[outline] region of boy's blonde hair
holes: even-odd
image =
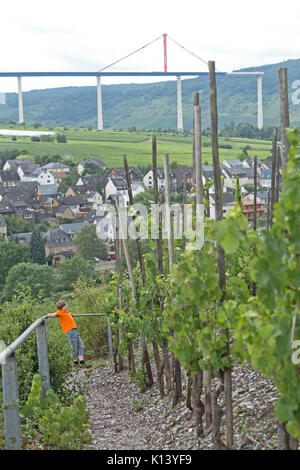
[[[66,302],[63,300],[61,300],[56,303],[56,308],[59,310],[65,306],[66,306]]]

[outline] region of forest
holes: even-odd
[[[143,84],[126,84],[102,85],[102,100],[105,129],[127,129],[132,126],[141,129],[153,129],[159,127],[163,129],[177,129],[177,114],[176,105],[177,95],[176,80],[171,81]],[[34,90],[23,93],[24,114],[25,122],[32,123],[38,122],[44,125],[57,126],[80,126],[97,128],[97,109],[96,82],[94,86],[85,86],[58,88],[42,90]],[[220,128],[232,121],[237,124],[241,122],[250,124],[255,127],[257,123],[257,88],[255,76],[228,76],[217,78],[218,88],[219,123]],[[299,79],[299,67],[300,59],[274,64],[243,69],[239,71],[263,71],[263,90],[264,126],[275,126],[279,119],[278,68],[283,67],[289,67],[288,85],[291,97],[294,93],[297,99],[297,89],[293,88],[293,83]],[[191,96],[195,92],[199,92],[203,118],[203,128],[209,127],[210,118],[209,109],[209,89],[208,78],[204,76],[192,79],[182,79],[183,126],[187,130],[191,130],[193,125],[192,112],[193,104]],[[0,104],[0,120],[13,121],[18,121],[18,100],[17,93],[6,93],[6,105]],[[300,125],[300,114],[299,107],[290,99],[290,118],[293,125]]]

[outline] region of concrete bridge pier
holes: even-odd
[[[21,76],[18,76],[18,100],[19,118],[19,124],[25,123],[24,122],[23,103],[22,94],[22,87]]]
[[[182,100],[181,81],[181,76],[177,76],[177,129],[178,131],[182,131],[183,129],[183,125],[182,106]]]
[[[258,106],[257,125],[258,129],[262,129],[263,127],[263,110],[262,91],[262,76],[263,75],[259,74],[257,76],[257,92]]]
[[[97,76],[97,110],[98,126],[98,130],[103,130],[103,120],[102,101],[101,80],[101,76]]]

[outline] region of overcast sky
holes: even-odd
[[[274,63],[293,58],[300,58],[300,1],[292,0],[286,3],[275,1],[252,0],[246,3],[240,0],[213,1],[187,0],[106,0],[53,0],[49,1],[33,0],[11,0],[2,2],[0,36],[1,42],[0,71],[96,71],[127,55],[166,33],[170,37],[204,60],[215,60],[217,70],[230,71],[245,67]],[[163,71],[163,42],[162,38],[146,48],[108,70],[115,71]],[[206,65],[176,45],[168,39],[168,71],[207,71]],[[96,85],[96,78],[33,78],[22,79],[23,90],[65,86]],[[17,91],[17,80],[0,78],[0,92]],[[121,79],[103,78],[102,84],[138,81],[132,78]]]

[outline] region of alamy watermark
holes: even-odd
[[[96,232],[99,239],[105,240],[110,239],[149,239],[156,240],[159,238],[160,230],[162,239],[186,239],[186,250],[199,250],[203,247],[204,241],[204,204],[198,204],[194,205],[190,204],[174,204],[170,206],[166,204],[151,204],[150,211],[145,205],[138,203],[128,207],[124,206],[124,201],[120,199],[119,211],[117,211],[116,206],[112,204],[104,204],[101,209],[97,211],[96,216],[102,217],[97,224]]]
[[[292,354],[292,362],[295,366],[296,365],[300,364],[300,340],[294,340],[292,344],[292,349],[295,350]]]
[[[292,95],[292,102],[295,106],[296,105],[300,104],[300,80],[294,80],[292,84],[292,89],[295,90]]]
[[[3,352],[6,347],[6,343],[5,345],[4,341],[0,340],[0,354],[1,354],[2,350]],[[4,359],[0,361],[0,364],[5,364],[5,359]]]

